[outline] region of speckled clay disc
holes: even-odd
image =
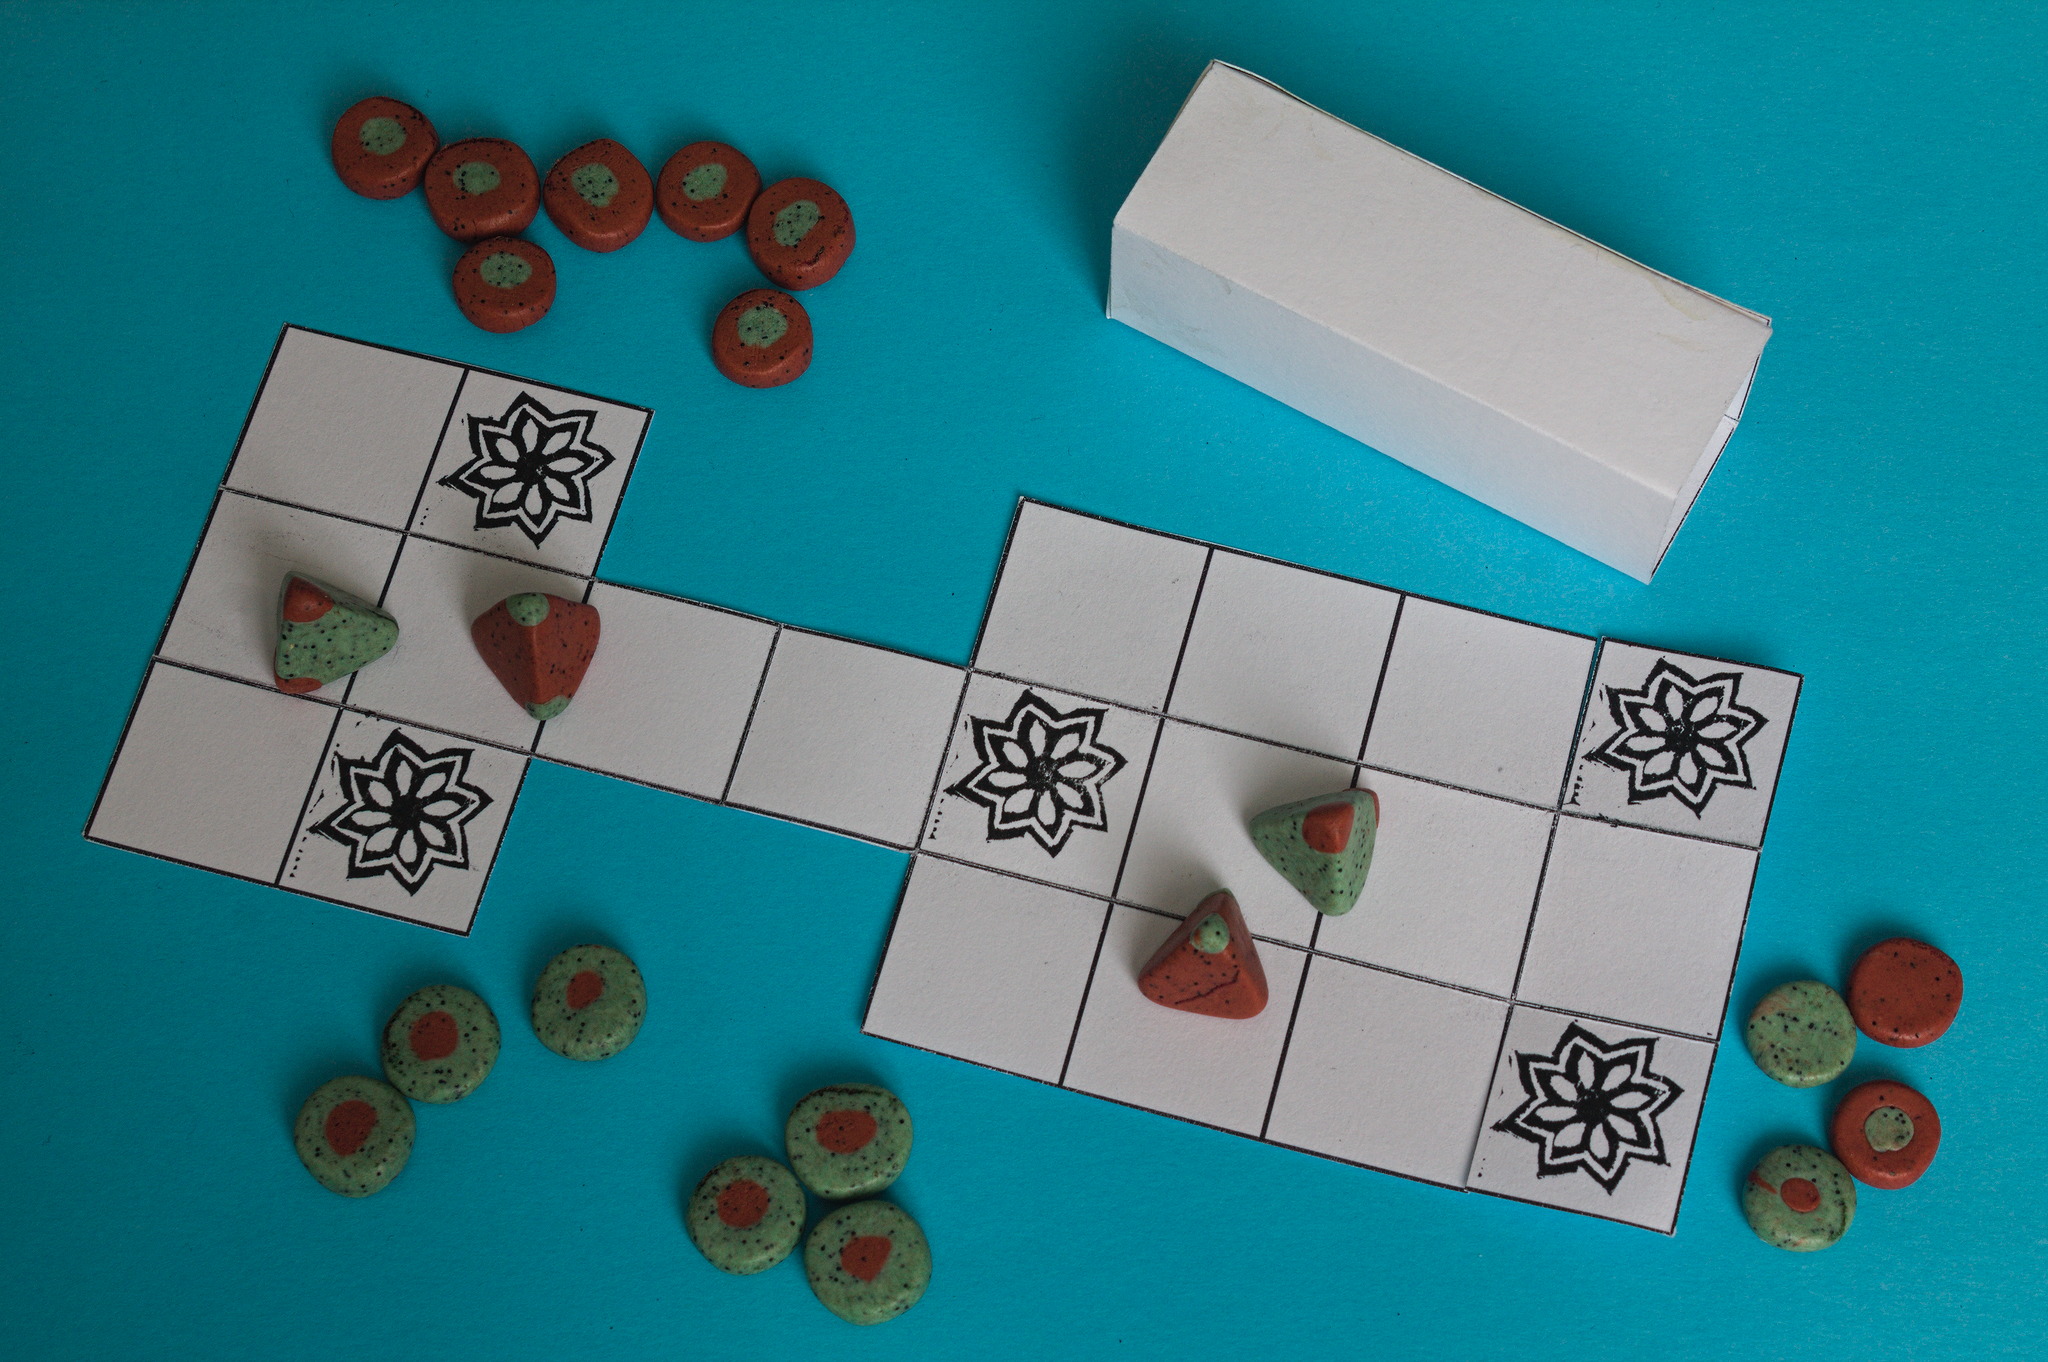
[[[536,1036],[552,1051],[575,1060],[600,1060],[616,1055],[633,1042],[646,1011],[646,989],[638,969],[624,953],[602,945],[580,945],[565,950],[548,964],[536,984],[531,1016]]]
[[[739,1156],[720,1163],[699,1183],[686,1208],[686,1228],[692,1241],[709,1262],[725,1272],[742,1275],[762,1272],[786,1259],[801,1239],[806,1212],[804,1192],[794,1176],[779,1162],[762,1156]]]
[[[897,1317],[917,1303],[929,1284],[932,1264],[929,1245],[920,1227],[907,1213],[892,1203],[877,1200],[854,1203],[830,1213],[813,1228],[806,1245],[805,1268],[813,1292],[830,1311],[853,1324],[872,1325]]]
[[[805,1185],[822,1197],[840,1199],[869,1196],[886,1188],[902,1173],[912,1145],[913,1128],[907,1109],[894,1094],[873,1085],[850,1084],[818,1089],[801,1100],[793,1110],[786,1125],[786,1143],[792,1167]]]
[[[1752,1230],[1767,1243],[1788,1251],[1807,1252],[1828,1248],[1842,1237],[1854,1219],[1857,1191],[1845,1167],[1828,1152],[1812,1146],[1782,1146],[1770,1152],[1747,1177],[1743,1195],[1744,1215]]]
[[[1944,1034],[1958,1015],[1962,993],[1962,978],[1956,962],[1938,949],[1926,943],[1903,937],[1882,941],[1866,952],[1852,969],[1847,991],[1848,1006],[1859,1028],[1873,1039],[1890,1046],[1910,1048],[1926,1045]]]
[[[485,1081],[500,1052],[501,1032],[493,1012],[481,998],[467,989],[451,985],[432,985],[418,991],[402,1002],[387,1023],[382,1040],[382,1062],[389,1082],[412,1100],[446,1104],[467,1096]]]
[[[1856,1179],[1878,1188],[1897,1189],[1912,1184],[1928,1169],[1937,1154],[1941,1136],[1940,1120],[1931,1103],[1917,1091],[1898,1082],[1878,1081],[1860,1085],[1845,1095],[1830,1124],[1830,1145],[1838,1158]]]
[[[394,1088],[371,1077],[347,1076],[331,1080],[315,1090],[302,1107],[295,1125],[294,1138],[299,1157],[316,1180],[333,1192],[352,1197],[367,1196],[385,1188],[404,1167],[414,1144],[415,1122],[409,1103]]]
[[[1771,1077],[1792,1087],[1812,1087],[1831,1081],[1844,1071],[1854,1055],[1857,1029],[1841,996],[1822,982],[1809,980],[1783,984],[1765,997],[1751,1014],[1746,1027],[1746,1044],[1759,1067]]]

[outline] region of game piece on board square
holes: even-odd
[[[797,1176],[816,1194],[834,1200],[874,1195],[893,1183],[906,1166],[913,1138],[913,1126],[906,1107],[893,1093],[872,1084],[844,1084],[818,1089],[802,1098],[792,1111],[785,1128],[786,1147]]]
[[[812,328],[806,310],[790,295],[769,288],[746,291],[727,304],[715,318],[711,340],[712,357],[719,372],[736,383],[756,389],[788,384],[806,372],[812,357]]]
[[[386,1083],[364,1076],[343,1076],[324,1083],[306,1099],[295,1122],[294,1140],[298,1155],[311,1175],[329,1190],[348,1197],[365,1197],[383,1189],[401,1173],[414,1146],[415,1122],[410,1105],[399,1092]]]
[[[1377,795],[1370,791],[1353,789],[1286,804],[1257,815],[1249,824],[1252,840],[1266,860],[1321,912],[1332,917],[1348,913],[1355,905],[1370,869],[1379,811]]]
[[[801,290],[818,286],[836,275],[855,247],[855,230],[849,207],[838,193],[817,179],[791,178],[762,190],[748,212],[746,237],[749,253],[762,272],[782,289]]]
[[[441,146],[422,175],[428,207],[437,228],[458,241],[473,242],[489,237],[519,234],[530,225],[540,206],[539,176],[527,153],[510,141],[494,138],[476,138]]]
[[[1847,1232],[1856,1212],[1856,1193],[1853,1180],[1840,1162],[1830,1153],[1810,1145],[1781,1146],[1767,1153],[1746,1178],[1742,1197],[1745,1219],[1760,1239],[1778,1248],[1796,1252],[1813,1252],[1832,1246]]]
[[[600,137],[561,156],[549,171],[542,186],[542,200],[550,219],[574,243],[591,251],[608,252],[622,248],[641,235],[652,215],[654,198],[653,183],[646,169],[630,151],[615,140]]]
[[[542,247],[519,238],[502,236],[477,241],[460,257],[453,272],[452,287],[458,306],[465,318],[483,330],[501,334],[522,330],[546,316],[556,296],[557,280],[552,259]]]
[[[1232,894],[1221,890],[1207,896],[1165,940],[1139,973],[1138,986],[1148,999],[1167,1007],[1218,1018],[1244,1019],[1256,1016],[1268,1005],[1268,986],[1254,941]]]
[[[392,98],[372,96],[353,105],[339,118],[332,137],[331,155],[342,183],[358,195],[379,200],[395,199],[411,192],[420,182],[424,170],[439,145],[432,123],[416,109]]]
[[[1817,980],[1787,983],[1771,991],[1750,1014],[1745,1033],[1748,1047],[1758,1066],[1771,1078],[1792,1087],[1813,1087],[1832,1081],[1848,1067],[1855,1049],[1856,1029],[1845,1003],[1835,991]]]
[[[1830,1125],[1830,1143],[1836,1156],[1856,1179],[1880,1189],[1900,1189],[1916,1181],[1934,1161],[1942,1134],[1938,1116],[1930,1102],[1921,1093],[1896,1081],[1873,1081],[1851,1090],[1838,1106]]]
[[[545,721],[557,717],[567,708],[581,682],[598,645],[601,624],[596,608],[547,593],[528,592],[512,595],[479,616],[472,625],[472,637],[481,656],[515,701],[534,719]]]
[[[678,234],[692,241],[707,242],[725,238],[743,227],[750,207],[762,187],[759,173],[749,158],[729,145],[714,141],[700,141],[678,149],[664,165],[656,185],[656,207],[663,221]]]
[[[631,958],[608,946],[586,944],[565,949],[548,963],[536,983],[531,1013],[535,1034],[548,1048],[567,1058],[582,1061],[604,1060],[621,1052],[633,1042],[644,1019],[647,997],[643,978]]]
[[[382,1061],[387,1080],[411,1099],[436,1104],[454,1102],[467,1096],[483,1083],[499,1056],[501,1041],[500,1025],[488,1005],[477,994],[456,985],[430,985],[415,992],[400,1004],[386,1024],[382,1039]],[[422,834],[431,825],[421,823]]]
[[[1852,969],[1847,990],[1847,1003],[1858,1029],[1875,1040],[1894,1047],[1911,1048],[1929,1044],[1947,1031],[1959,1012],[1963,986],[1959,967],[1949,956],[1927,943],[1901,937],[1882,941],[1865,952]]]
[[[356,671],[384,656],[396,643],[400,627],[390,614],[358,597],[295,572],[286,573],[280,597],[278,635],[274,661],[274,682],[280,690],[295,694],[308,693]]]
[[[807,1210],[803,1189],[788,1169],[775,1160],[760,1156],[739,1156],[722,1161],[699,1182],[685,1210],[685,1225],[691,1241],[714,1267],[734,1275],[750,1275],[774,1267],[792,1252],[801,1239]]]
[[[805,1264],[808,1281],[820,1302],[839,1317],[857,1325],[876,1325],[901,1315],[917,1303],[930,1283],[931,1249],[920,1227],[905,1211],[890,1202],[875,1200],[845,1205],[822,1219],[813,1229],[806,1244]]]

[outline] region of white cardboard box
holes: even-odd
[[[1108,314],[1640,580],[1648,581],[1739,419],[1771,322],[1647,268],[1316,109],[1244,70],[1212,61],[1114,221]]]

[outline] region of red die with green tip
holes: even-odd
[[[1138,986],[1147,998],[1164,1006],[1208,1016],[1230,1019],[1246,1019],[1259,1015],[1268,1003],[1269,991],[1255,944],[1232,894],[1220,890],[1204,899],[1179,927],[1170,934],[1139,973]]]
[[[454,269],[452,287],[458,306],[465,318],[483,330],[501,334],[517,331],[537,322],[549,312],[556,295],[556,274],[550,255],[538,245],[513,237],[493,237],[475,243],[462,255]]]
[[[804,290],[824,283],[837,273],[854,249],[855,235],[851,210],[839,194],[818,180],[792,177],[764,189],[747,213],[747,247],[758,268],[773,282],[784,289]]]
[[[581,682],[598,645],[600,630],[599,613],[594,607],[545,593],[520,593],[494,606],[474,621],[471,634],[481,656],[515,701],[539,721],[555,718],[567,708]]]
[[[377,96],[361,100],[346,111],[337,122],[331,141],[331,156],[341,181],[353,192],[372,199],[387,200],[404,196],[417,186],[439,143],[432,122],[411,106],[391,98]]]
[[[751,160],[730,145],[713,141],[700,141],[681,148],[665,164],[655,187],[656,208],[666,225],[691,241],[708,242],[726,238],[742,227],[761,186],[760,175]]]
[[[632,242],[645,229],[653,213],[654,185],[644,165],[619,142],[606,138],[586,143],[561,157],[548,172],[541,195],[550,220],[576,245],[597,252],[612,252]]]
[[[711,347],[714,364],[722,375],[743,386],[766,388],[789,383],[806,372],[812,356],[812,329],[806,310],[790,295],[771,289],[753,289],[739,295],[723,308],[714,322]]]
[[[531,224],[540,207],[539,176],[529,156],[513,142],[494,138],[476,138],[442,146],[429,162],[422,178],[429,210],[437,228],[458,241],[473,242],[492,237],[517,235]]]

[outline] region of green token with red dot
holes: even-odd
[[[776,1160],[760,1156],[740,1156],[723,1161],[698,1184],[685,1211],[685,1226],[693,1243],[710,1263],[724,1272],[746,1276],[770,1269],[788,1256],[801,1240],[806,1211],[803,1189],[789,1170]]]
[[[412,994],[394,1011],[383,1032],[382,1057],[385,1074],[393,1086],[413,1100],[439,1104],[461,1100],[483,1083],[496,1061],[502,1044],[499,1025],[490,1007],[475,993],[455,985],[431,985]]]
[[[295,1123],[294,1140],[299,1157],[314,1178],[331,1191],[347,1197],[365,1197],[386,1188],[404,1168],[414,1145],[415,1123],[410,1105],[396,1089],[373,1078],[358,1075],[335,1078],[317,1088],[303,1105]]]
[[[1857,1197],[1853,1179],[1842,1163],[1827,1151],[1810,1145],[1781,1146],[1767,1154],[1746,1178],[1742,1197],[1745,1218],[1760,1240],[1789,1252],[1821,1251],[1839,1241],[1854,1220]]]
[[[643,978],[634,963],[621,952],[603,945],[577,945],[558,954],[545,968],[536,984],[532,1006],[532,1023],[537,1037],[551,1050],[567,1058],[582,1061],[604,1060],[623,1051],[636,1038],[646,1011],[647,997]]]
[[[845,1205],[822,1219],[812,1231],[806,1244],[805,1267],[810,1286],[821,1303],[841,1318],[858,1325],[874,1325],[897,1317],[915,1305],[930,1284],[932,1257],[928,1241],[916,1221],[892,1202],[872,1200]]]
[[[803,1183],[822,1198],[843,1199],[875,1195],[895,1181],[907,1163],[914,1130],[906,1107],[891,1091],[868,1084],[847,1084],[822,1088],[809,1094],[796,1105],[786,1124],[785,1137],[791,1165]]]

